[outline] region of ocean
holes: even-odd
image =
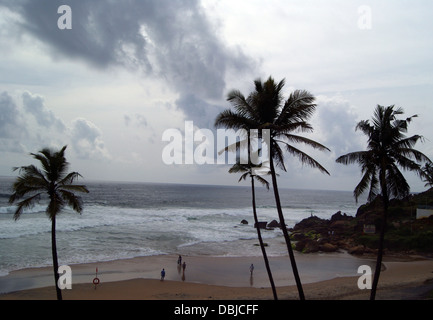
[[[251,244],[257,241],[257,234],[254,226],[251,204],[251,187],[143,183],[111,182],[86,182],[90,193],[83,195],[84,209],[81,215],[67,208],[57,217],[57,247],[60,265],[114,260],[145,256],[167,254],[213,255],[218,256],[261,256],[260,247]],[[0,277],[14,270],[52,265],[51,246],[51,223],[45,213],[46,204],[41,203],[23,213],[18,221],[12,220],[15,207],[8,204],[13,179],[2,177],[0,181]],[[280,189],[280,194],[287,225],[291,227],[303,219],[312,215],[324,218],[329,218],[338,211],[355,216],[358,207],[351,192],[335,191]],[[260,221],[278,220],[272,188],[269,191],[261,187],[256,187],[257,210]],[[266,242],[282,242],[282,232],[278,229],[262,231]],[[273,255],[286,254],[284,246],[270,246],[268,254]],[[248,224],[241,224],[241,220],[247,220]]]

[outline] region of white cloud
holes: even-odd
[[[43,97],[37,95],[33,95],[28,92],[24,92],[22,95],[24,111],[34,116],[38,124],[43,127],[50,128],[55,128],[58,132],[63,132],[66,128],[62,120],[55,116],[55,114],[44,105],[44,101]]]
[[[109,154],[105,147],[104,142],[102,138],[102,132],[95,124],[90,121],[83,118],[79,118],[72,121],[71,132],[71,143],[73,147],[75,152],[79,158],[85,159],[100,160],[106,160],[110,158]]]

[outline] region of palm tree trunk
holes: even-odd
[[[379,244],[379,248],[377,254],[376,263],[376,267],[374,273],[373,283],[371,287],[370,300],[376,300],[376,294],[377,286],[379,282],[380,273],[382,269],[383,247],[384,249],[385,240],[386,224],[388,216],[388,208],[389,204],[388,189],[386,183],[386,169],[382,169],[380,173],[380,183],[382,191],[383,211],[382,215],[382,219],[380,229]]]
[[[386,230],[387,219],[389,202],[387,190],[386,185],[382,187],[382,193],[384,209],[381,223],[378,253],[376,263],[374,277],[372,285],[372,288],[370,296],[370,300],[375,300],[377,288],[381,271],[381,267],[382,263],[384,246],[384,238]]]
[[[56,288],[57,300],[62,300],[62,295],[61,290],[58,285],[59,276],[58,274],[58,270],[59,266],[58,265],[58,261],[56,243],[56,219],[55,214],[52,218],[52,228],[51,232],[52,250],[53,266],[54,270],[54,274],[55,284]]]
[[[271,286],[274,298],[274,300],[278,300],[278,299],[274,282],[269,262],[261,234],[261,231],[260,231],[256,209],[255,195],[254,176],[251,176],[252,198],[253,213],[254,217],[255,224],[257,231],[260,247],[262,252],[266,268]]]
[[[280,222],[280,224],[286,243],[291,263],[292,268],[298,291],[300,300],[305,300],[305,298],[302,286],[295,259],[293,249],[291,245],[290,237],[287,230],[281,206],[280,200],[277,183],[276,175],[272,156],[270,158],[270,168],[272,179],[274,194],[276,202],[277,210]]]

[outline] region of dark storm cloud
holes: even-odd
[[[120,1],[98,0],[87,1],[75,0],[40,0],[36,1],[23,0],[0,2],[21,15],[20,29],[30,33],[46,45],[54,57],[82,60],[97,68],[120,66],[165,80],[180,96],[179,102],[184,102],[192,97],[195,101],[195,106],[178,102],[177,107],[189,115],[201,108],[206,108],[206,99],[222,99],[224,91],[226,73],[230,70],[237,73],[251,71],[256,63],[238,48],[230,48],[221,40],[215,27],[208,19],[199,0],[138,0]],[[72,12],[72,30],[60,30],[57,26],[57,21],[61,16],[57,11],[59,6],[68,4]]]

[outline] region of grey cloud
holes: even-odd
[[[242,52],[241,48],[229,48],[218,35],[216,29],[208,19],[199,0],[141,0],[119,1],[95,0],[89,1],[69,0],[68,4],[72,10],[72,30],[59,30],[56,23],[60,16],[56,9],[65,2],[60,0],[23,0],[6,2],[10,8],[21,14],[23,22],[20,26],[21,31],[29,32],[49,47],[53,56],[83,60],[95,67],[102,68],[113,66],[121,66],[133,70],[138,70],[146,75],[165,79],[171,87],[183,96],[193,94],[199,99],[221,99],[225,88],[225,76],[230,69],[237,73],[250,71],[256,67],[256,62]],[[180,104],[177,106],[190,112],[187,105]]]
[[[353,111],[354,109],[347,100],[339,96],[333,97],[318,96],[317,99],[318,106],[317,111],[317,119],[318,119],[321,136],[321,140],[337,157],[351,151],[361,150],[363,147],[361,141],[360,133],[355,131],[355,127],[359,121],[359,115]]]
[[[83,118],[75,119],[70,126],[66,126],[61,119],[56,116],[54,112],[44,105],[43,97],[26,92],[21,95],[22,101],[22,105],[16,102],[20,100],[6,91],[0,94],[0,151],[16,153],[33,152],[39,148],[50,146],[58,146],[66,144],[71,144],[75,153],[79,158],[110,159],[110,155],[105,146],[102,136],[102,132],[95,124],[88,120]],[[37,121],[32,121],[33,117]]]
[[[88,159],[92,158],[97,159],[109,159],[110,157],[102,138],[102,133],[100,129],[93,123],[83,118],[78,118],[73,121],[71,129],[71,142],[74,150],[78,157],[84,159]]]
[[[222,111],[221,107],[209,103],[193,94],[185,94],[180,96],[178,100],[175,102],[177,107],[183,111],[187,119],[193,121],[195,125],[201,128],[214,129],[214,122],[216,117],[218,113]]]
[[[43,126],[48,128],[53,127],[62,133],[66,128],[62,120],[55,116],[55,114],[45,106],[43,97],[37,95],[33,95],[28,92],[24,92],[22,95],[24,110],[33,115],[39,125]]]
[[[125,114],[124,117],[124,124],[127,126],[131,126],[129,125],[133,124],[137,126],[146,127],[149,125],[145,116],[141,114],[137,114],[131,115]]]
[[[0,95],[0,151],[18,152],[22,152],[24,149],[20,142],[21,137],[27,134],[27,130],[18,107],[11,96],[6,92],[2,92]]]
[[[15,132],[19,131],[21,126],[20,121],[20,114],[17,106],[10,95],[6,92],[2,92],[0,95],[0,138],[12,138]]]

